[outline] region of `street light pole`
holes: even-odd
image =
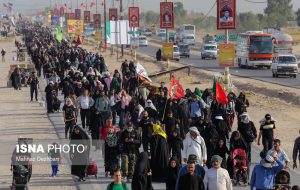
[[[226,66],[224,72],[225,81],[226,89],[229,89],[229,83],[230,79],[229,74],[229,68],[230,67]],[[225,31],[225,44],[228,44],[229,38],[228,40],[229,36],[229,32],[227,28]]]
[[[124,1],[120,0],[120,20],[123,20],[123,2]],[[124,54],[124,47],[122,43],[121,45],[121,55],[123,58]]]

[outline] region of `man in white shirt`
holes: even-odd
[[[82,126],[84,129],[86,125],[89,126],[90,114],[90,108],[94,105],[94,101],[89,95],[89,91],[86,89],[85,88],[82,95],[78,97],[77,102],[78,102],[78,106],[80,109],[80,113],[82,125]]]
[[[273,144],[273,148],[270,149],[267,153],[267,155],[272,155],[272,153],[276,151],[277,153],[277,157],[281,162],[285,163],[285,168],[288,168],[288,165],[290,161],[287,155],[284,150],[283,150],[280,148],[281,142],[279,139],[274,139]],[[277,162],[274,162],[274,166],[277,166],[278,165]]]
[[[222,168],[221,169],[222,157],[221,157],[217,155],[213,155],[211,159],[212,164],[212,168],[206,171],[204,179],[205,190],[232,190],[232,183],[229,175],[227,170]]]
[[[199,165],[203,166],[204,165],[206,164],[207,156],[207,152],[205,142],[203,138],[201,137],[199,132],[197,128],[195,127],[190,127],[189,130],[189,132],[183,142],[183,148],[182,155],[184,162],[188,162],[187,161],[188,156],[192,154],[197,156]]]

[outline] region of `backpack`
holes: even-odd
[[[247,142],[253,142],[256,137],[255,136],[252,129],[252,124],[250,121],[248,127],[247,125],[247,130],[245,130],[244,135],[246,136],[244,137]]]
[[[108,190],[113,190],[114,184],[114,182],[111,182],[109,185],[109,186]],[[123,183],[122,181],[123,190],[127,190],[126,183]]]

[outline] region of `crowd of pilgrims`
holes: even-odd
[[[119,69],[110,73],[103,57],[97,53],[93,53],[79,47],[74,46],[65,39],[59,44],[55,39],[49,28],[27,23],[22,32],[28,52],[36,69],[38,77],[44,76],[47,82],[45,90],[48,113],[54,113],[59,93],[63,94],[64,100],[63,112],[65,124],[65,138],[73,139],[88,139],[91,134],[92,146],[88,146],[88,150],[85,157],[80,158],[88,163],[89,153],[94,148],[101,151],[104,159],[106,176],[112,175],[112,171],[117,168],[121,168],[123,177],[132,181],[134,189],[151,189],[150,179],[155,182],[165,182],[168,190],[174,190],[180,176],[185,174],[188,169],[184,167],[185,163],[195,162],[197,165],[196,170],[203,180],[205,171],[202,167],[212,168],[212,161],[220,161],[223,169],[228,171],[232,180],[237,166],[234,166],[231,152],[239,148],[245,150],[247,154],[246,158],[241,157],[240,160],[246,159],[247,164],[251,164],[251,144],[257,136],[254,124],[249,118],[247,111],[249,104],[245,94],[241,93],[237,96],[232,92],[228,94],[228,105],[218,104],[218,103],[212,90],[186,89],[184,98],[178,99],[168,99],[168,89],[163,82],[159,87],[148,87],[141,82],[136,73],[134,62],[123,61]],[[72,174],[78,176],[80,180],[84,180],[86,170],[84,164],[80,165],[72,164]],[[238,125],[238,130],[232,132],[232,128],[235,118]],[[229,184],[220,189],[231,189]],[[81,119],[81,128],[78,124],[77,118]]]

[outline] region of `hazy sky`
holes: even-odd
[[[76,7],[77,0],[5,0],[0,0],[0,12],[4,11],[1,4],[10,2],[14,4],[15,9],[28,12],[32,9],[41,9],[42,7],[49,6],[50,2],[53,4],[63,2],[63,3],[67,2],[68,4],[72,1],[73,7]],[[194,10],[192,11],[207,13],[210,8],[211,8],[215,1],[213,0],[174,0],[174,2],[179,1],[183,2],[185,9],[190,10],[188,11]],[[244,0],[237,0],[237,11],[239,12],[252,11],[256,13],[262,13],[264,8],[266,7],[266,4],[256,3],[251,3]],[[141,7],[141,11],[150,10],[159,11],[159,3],[163,0],[135,0],[136,4],[137,4]],[[300,0],[292,0],[293,4],[293,9],[296,10],[300,7]],[[124,8],[128,7],[128,5],[131,5],[133,0],[123,0]],[[113,0],[106,0],[107,4],[107,8],[111,6]],[[252,0],[250,1],[263,2],[268,0]],[[215,7],[211,14],[213,15],[217,12]],[[105,0],[97,0],[100,8],[100,3]],[[78,0],[78,3],[85,2],[85,0]],[[115,4],[118,5],[119,1],[115,0]],[[88,2],[93,1],[97,1],[95,0],[88,0]]]

